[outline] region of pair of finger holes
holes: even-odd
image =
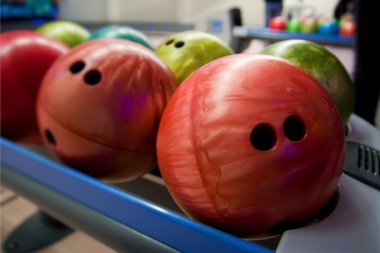
[[[250,140],[253,147],[259,150],[263,151],[267,151],[275,147],[278,141],[278,137],[274,128],[274,127],[269,124],[265,123],[261,123],[254,127],[250,135]],[[283,130],[286,137],[291,141],[296,142],[302,140],[306,135],[306,129],[305,125],[301,119],[296,116],[290,116],[283,122]]]
[[[96,69],[92,69],[88,71],[87,71],[85,75],[84,76],[84,82],[88,85],[94,85],[98,84],[101,80],[102,76],[100,72]],[[82,71],[85,67],[85,62],[80,60],[72,64],[69,69],[72,74],[76,74]]]
[[[185,44],[185,42],[181,41],[177,41],[179,42],[175,42],[174,47],[179,48],[183,47]],[[174,43],[175,40],[173,39],[171,39],[167,41],[166,44],[166,45],[170,45],[170,44]]]

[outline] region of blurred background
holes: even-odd
[[[263,26],[265,22],[265,0],[228,0],[224,1],[214,0],[204,0],[200,1],[186,0],[143,0],[139,1],[125,0],[17,0],[1,0],[1,15],[3,21],[9,20],[35,18],[39,17],[49,19],[57,18],[83,22],[174,22],[195,23],[206,17],[214,12],[221,11],[232,6],[236,6],[240,7],[246,25]],[[332,15],[338,1],[322,0],[283,0],[283,9],[290,8],[300,4],[311,7],[314,13],[320,15]]]

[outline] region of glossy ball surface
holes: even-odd
[[[323,35],[331,36],[335,36],[339,34],[339,28],[340,30],[339,24],[336,20],[332,20],[325,23],[319,25],[318,29],[318,33],[322,34]]]
[[[38,115],[40,130],[49,149],[56,154],[61,161],[77,169],[108,182],[119,182],[133,179],[151,170],[156,164],[156,137],[160,119],[165,106],[175,87],[174,78],[163,62],[150,50],[133,42],[117,39],[101,39],[84,43],[73,49],[64,57],[59,60],[49,71],[43,82],[38,99]]]
[[[268,25],[271,30],[276,30],[280,31],[285,30],[287,25],[287,19],[281,16],[277,16],[277,17],[272,18],[269,23],[269,25]]]
[[[305,33],[313,33],[317,32],[318,26],[318,20],[316,17],[312,16],[311,17],[307,17],[301,20],[300,31],[300,32]]]
[[[60,20],[61,21],[52,21],[48,22],[37,29],[36,31],[47,36],[58,40],[70,47],[76,46],[84,42],[90,35],[90,31],[84,27],[80,25],[73,22]]]
[[[193,74],[177,89],[165,110],[160,126],[157,142],[159,165],[167,186],[175,200],[188,215],[202,222],[238,236],[252,238],[260,238],[275,234],[279,225],[289,222],[303,222],[312,220],[337,189],[337,184],[343,168],[344,156],[344,130],[337,110],[331,98],[315,79],[296,65],[276,57],[241,54],[222,58],[204,66]]]
[[[299,19],[300,18],[295,17],[293,18],[287,22],[286,26],[286,30],[289,32],[298,32],[300,31],[300,27],[301,23]]]
[[[232,49],[225,43],[217,37],[207,33],[196,31],[188,31],[172,35],[165,40],[154,50],[157,54],[167,65],[170,68],[176,79],[177,84],[180,85],[189,75],[202,66],[218,58],[233,54]]]
[[[36,110],[37,96],[40,85],[45,74],[53,63],[61,56],[69,51],[69,48],[60,42],[32,31],[11,31],[0,34],[0,72],[1,80],[0,84],[1,88],[1,135],[11,140],[27,144],[38,144],[42,143],[40,138],[36,116]]]
[[[339,31],[340,36],[347,37],[355,37],[356,25],[355,21],[351,20],[345,20],[341,22],[341,25]]]

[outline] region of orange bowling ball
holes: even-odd
[[[101,39],[88,42],[76,47],[54,65],[47,74],[42,84],[38,99],[38,117],[40,131],[48,147],[62,162],[84,172],[108,182],[119,182],[133,179],[151,170],[156,164],[156,137],[159,124],[163,111],[175,87],[174,78],[169,70],[152,51],[136,43],[118,39]]]
[[[184,212],[195,219],[240,237],[259,239],[281,233],[281,227],[287,224],[303,224],[313,221],[323,207],[334,195],[343,168],[345,143],[343,126],[338,112],[332,99],[316,79],[297,66],[287,61],[269,56],[238,54],[213,61],[195,72],[177,89],[165,110],[159,129],[157,144],[159,166],[164,179],[172,195]]]

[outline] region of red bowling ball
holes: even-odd
[[[194,73],[177,89],[165,110],[159,129],[157,144],[159,165],[164,179],[172,195],[184,212],[195,219],[225,231],[241,237],[258,239],[280,233],[284,227],[291,227],[313,221],[318,215],[321,209],[332,197],[336,191],[339,178],[342,172],[344,159],[344,131],[339,114],[331,98],[321,85],[311,76],[295,65],[282,59],[265,56],[243,54],[224,57],[206,65]]]
[[[1,88],[1,136],[5,137],[11,140],[26,144],[42,144],[38,129],[35,109],[36,105],[38,90],[45,74],[54,61],[69,50],[67,46],[55,40],[31,31],[12,31],[0,34],[0,72],[1,80],[0,84]]]
[[[175,87],[174,78],[169,70],[152,51],[136,43],[118,39],[101,39],[88,42],[78,46],[58,61],[48,72],[42,84],[38,100],[38,117],[41,133],[50,150],[54,152],[62,162],[84,172],[108,182],[119,182],[133,179],[151,170],[156,164],[156,135],[163,110]]]
[[[340,36],[347,37],[353,37],[355,36],[355,32],[356,28],[355,21],[351,20],[345,20],[340,23],[342,23],[340,27],[339,32]]]
[[[271,30],[276,30],[281,31],[286,29],[287,22],[286,18],[285,18],[281,16],[276,16],[270,20],[269,25],[268,25]]]

